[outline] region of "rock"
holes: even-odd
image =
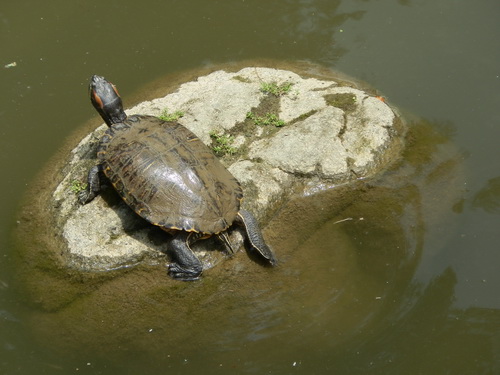
[[[349,178],[350,173],[348,159],[349,155],[339,135],[344,125],[344,112],[336,107],[326,107],[308,118],[283,129],[272,138],[266,138],[255,142],[250,148],[249,158],[260,158],[267,164],[274,166],[287,173],[305,176],[316,176],[334,180],[344,181]],[[308,150],[306,154],[296,151],[301,149]]]
[[[177,120],[196,134],[210,147],[225,146],[228,153],[221,159],[242,185],[245,193],[244,206],[254,212],[261,222],[265,222],[293,192],[308,193],[377,174],[398,158],[401,150],[404,128],[392,109],[383,101],[345,82],[302,77],[290,71],[266,68],[245,68],[237,72],[217,71],[181,85],[176,91],[162,98],[144,102],[126,111],[129,115],[138,113],[158,116],[167,109],[170,114],[179,111],[184,115]],[[96,148],[106,126],[102,125],[82,140],[72,152],[64,171],[65,176],[52,195],[55,210],[56,232],[62,233],[67,247],[63,252],[63,258],[68,266],[85,271],[106,270],[132,266],[140,262],[162,262],[169,236],[138,217],[109,189],[85,207],[78,204],[74,190],[78,188],[78,182],[84,182],[89,168],[96,163]],[[220,254],[209,250],[222,247],[215,241],[199,241],[196,245],[207,269],[221,260]],[[236,230],[231,232],[231,239],[242,245],[241,233]]]

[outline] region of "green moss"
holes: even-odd
[[[357,107],[357,99],[355,95],[350,93],[341,93],[337,94],[330,94],[323,96],[327,104],[341,109],[347,112],[353,112]]]
[[[184,116],[184,112],[180,111],[176,111],[172,113],[169,112],[167,107],[166,107],[158,117],[162,120],[165,121],[176,121],[180,118]]]
[[[301,115],[297,118],[297,121],[302,121],[310,117],[316,113],[317,113],[317,110],[312,110],[308,112]]]
[[[232,79],[243,83],[251,83],[251,81],[249,79],[238,75],[238,76],[233,77]]]

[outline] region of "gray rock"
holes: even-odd
[[[211,132],[215,132],[233,137],[233,155],[224,156],[222,160],[244,188],[245,198],[243,205],[252,211],[264,223],[293,192],[311,193],[332,186],[375,175],[397,159],[401,150],[404,128],[392,109],[384,102],[366,92],[341,82],[303,77],[289,71],[266,68],[246,68],[236,72],[217,71],[181,85],[176,91],[164,97],[141,103],[125,112],[129,114],[139,113],[158,116],[166,109],[171,113],[179,110],[184,114],[178,121],[198,135],[207,145],[212,146]],[[87,205],[80,207],[71,188],[75,181],[85,181],[87,171],[94,164],[97,144],[106,127],[102,125],[82,140],[73,151],[64,170],[65,177],[53,193],[54,206],[58,207],[56,222],[67,245],[63,257],[68,265],[77,269],[94,271],[128,267],[141,262],[162,262],[169,237],[143,221],[110,192],[103,194]],[[220,253],[208,250],[222,247],[215,241],[200,241],[197,246],[206,268],[210,268],[222,259]],[[271,114],[285,122],[281,127],[256,124]],[[272,84],[276,87],[287,87],[275,95],[262,91],[263,84]],[[241,245],[243,239],[237,230],[231,233],[232,239]]]
[[[339,135],[344,127],[344,112],[336,107],[325,107],[306,119],[291,125],[283,129],[271,138],[265,138],[257,141],[251,145],[249,157],[253,159],[260,158],[267,164],[293,175],[316,176],[341,181],[349,178],[349,166],[348,159],[349,153],[343,145],[342,140]],[[298,150],[307,150],[305,153]]]

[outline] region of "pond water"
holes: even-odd
[[[410,374],[429,373],[492,374],[500,372],[499,222],[500,206],[500,109],[500,51],[498,47],[500,6],[496,0],[473,2],[462,0],[378,0],[338,1],[316,0],[207,2],[199,0],[160,2],[22,1],[4,3],[0,12],[0,37],[2,44],[0,108],[1,132],[0,142],[3,208],[0,223],[0,373],[68,373],[113,374],[143,371],[150,373],[231,373],[314,374],[339,373]],[[265,228],[282,261],[277,270],[248,266],[248,272],[219,283],[208,277],[201,282],[167,287],[164,269],[135,269],[100,285],[87,280],[68,279],[68,287],[76,292],[66,305],[50,305],[51,285],[44,278],[36,285],[41,295],[26,294],[20,274],[30,266],[16,262],[19,249],[13,239],[20,202],[37,174],[71,134],[96,115],[87,98],[87,82],[91,74],[102,74],[117,83],[128,106],[139,101],[167,77],[183,76],[224,63],[283,66],[302,59],[366,81],[410,117],[411,135],[404,161],[380,179],[356,186],[354,204],[332,208],[339,200],[324,196],[290,202]],[[140,293],[147,284],[150,294]]]

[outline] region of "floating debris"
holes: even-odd
[[[5,67],[3,68],[12,68],[17,66],[17,63],[16,62],[12,62],[3,66]]]

